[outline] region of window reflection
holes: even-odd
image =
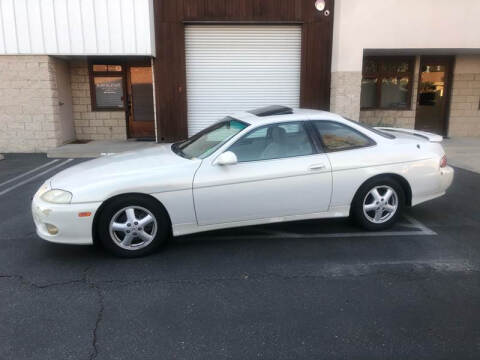
[[[315,126],[321,137],[323,146],[325,147],[327,151],[336,151],[364,147],[371,145],[373,143],[366,136],[345,125],[328,121],[316,121]]]
[[[445,65],[436,65],[432,66],[428,65],[422,67],[421,82],[419,88],[419,105],[428,106],[434,106],[441,101],[444,95],[445,87]]]
[[[106,76],[98,77],[97,75],[94,79],[96,106],[98,108],[123,108],[123,97],[124,93],[123,84],[123,78],[119,76],[115,77],[104,77]]]
[[[361,97],[361,108],[366,109],[409,109],[411,102],[411,84],[413,80],[413,71],[414,57],[409,58],[390,56],[382,57],[366,57],[364,60],[362,84]]]
[[[153,91],[151,67],[130,67],[130,77],[132,98],[133,114],[133,121],[145,121],[154,122],[154,110]]]
[[[388,108],[403,109],[407,107],[408,97],[408,87],[409,79],[405,77],[401,78],[386,78],[382,79],[381,92],[381,100],[380,104],[381,108]]]
[[[311,155],[313,152],[313,147],[306,131],[302,123],[296,122],[287,123],[268,125],[258,128],[254,130],[231,146],[229,150],[235,153],[239,162],[244,162],[276,159],[300,156]]]
[[[101,64],[91,64],[89,69],[91,78],[91,92],[93,96],[92,109],[93,111],[98,110],[123,110],[125,106],[124,98],[125,90],[124,86],[125,82],[125,76],[122,65],[114,64]]]
[[[370,60],[366,59],[364,64],[364,68],[363,70],[364,74],[368,75],[372,75],[374,76],[377,74],[378,70],[377,62],[373,60]]]
[[[363,79],[362,81],[361,98],[361,106],[364,108],[372,108],[376,107],[377,97],[377,79],[375,78],[373,79]]]

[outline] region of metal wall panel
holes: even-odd
[[[91,55],[155,55],[153,21],[153,7],[152,0],[0,0],[0,54],[6,54]]]
[[[301,47],[302,31],[301,25],[188,25],[185,30],[186,69],[188,112],[188,131],[191,136],[229,113],[275,104],[298,107],[300,102]]]

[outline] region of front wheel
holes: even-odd
[[[358,191],[352,204],[352,214],[355,221],[361,226],[369,230],[382,230],[391,227],[399,218],[403,210],[405,202],[405,195],[403,189],[395,180],[388,178],[371,180],[363,185]]]
[[[122,197],[114,199],[104,207],[100,216],[98,224],[98,233],[104,247],[111,252],[118,256],[125,257],[134,257],[143,256],[152,253],[161,245],[167,241],[169,233],[169,224],[168,219],[163,208],[152,199],[133,195],[127,195]]]

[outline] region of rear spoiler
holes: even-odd
[[[442,142],[444,138],[440,135],[435,134],[427,132],[411,129],[396,128],[388,127],[375,127],[375,129],[381,131],[385,131],[393,133],[397,132],[398,133],[402,133],[415,136],[420,137],[431,142]]]

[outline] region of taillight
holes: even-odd
[[[440,168],[443,168],[447,166],[447,158],[445,154],[441,159],[440,162]]]

